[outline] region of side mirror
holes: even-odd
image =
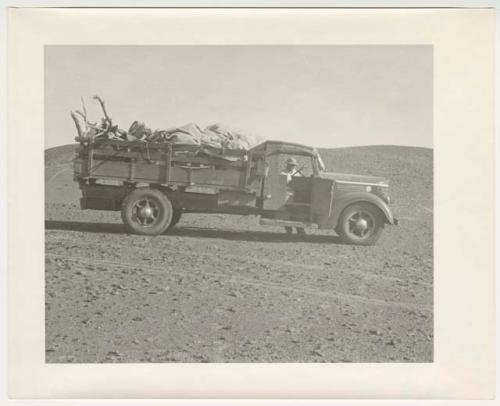
[[[269,169],[267,162],[266,162],[263,160],[259,159],[256,164],[256,172],[257,176],[265,177],[268,175]]]

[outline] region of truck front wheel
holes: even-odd
[[[361,202],[350,205],[344,209],[340,216],[338,224],[335,230],[341,238],[342,242],[347,244],[364,245],[374,245],[379,238],[382,232],[384,224],[382,216],[379,209],[370,203]]]
[[[157,235],[163,233],[168,227],[172,221],[173,211],[171,203],[165,194],[158,190],[147,188],[138,188],[129,193],[123,201],[121,212],[122,219],[128,231],[132,233],[144,235]]]

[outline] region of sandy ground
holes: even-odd
[[[394,210],[401,225],[387,228],[375,247],[357,247],[340,244],[334,232],[310,232],[308,236],[290,238],[280,229],[259,226],[256,217],[186,214],[170,235],[148,237],[125,234],[118,212],[80,211],[78,206],[79,190],[71,178],[70,154],[67,150],[53,151],[46,158],[46,360],[51,363],[142,362],[431,362],[433,358],[432,175],[432,151],[416,149],[379,149],[373,147],[330,151],[323,154],[328,168],[350,172],[371,173],[389,177],[393,183]],[[376,164],[377,172],[368,168]]]

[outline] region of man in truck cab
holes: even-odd
[[[285,164],[286,164],[285,168],[281,173],[281,175],[286,175],[287,177],[287,183],[291,183],[292,177],[298,175],[297,170],[296,172],[298,164],[295,158],[291,157],[287,159]]]
[[[297,169],[298,164],[296,158],[291,157],[286,160],[286,165],[284,170],[279,174],[287,176],[287,184],[289,184],[294,176],[303,176]],[[291,187],[287,187],[287,201],[293,200],[294,191]],[[296,227],[296,231],[298,235],[305,235],[305,230],[301,227]],[[288,235],[293,233],[293,227],[287,226],[286,225],[285,229]]]

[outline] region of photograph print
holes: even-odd
[[[75,46],[45,45],[45,363],[428,363],[434,361],[433,298],[433,50],[431,45],[303,45]]]

